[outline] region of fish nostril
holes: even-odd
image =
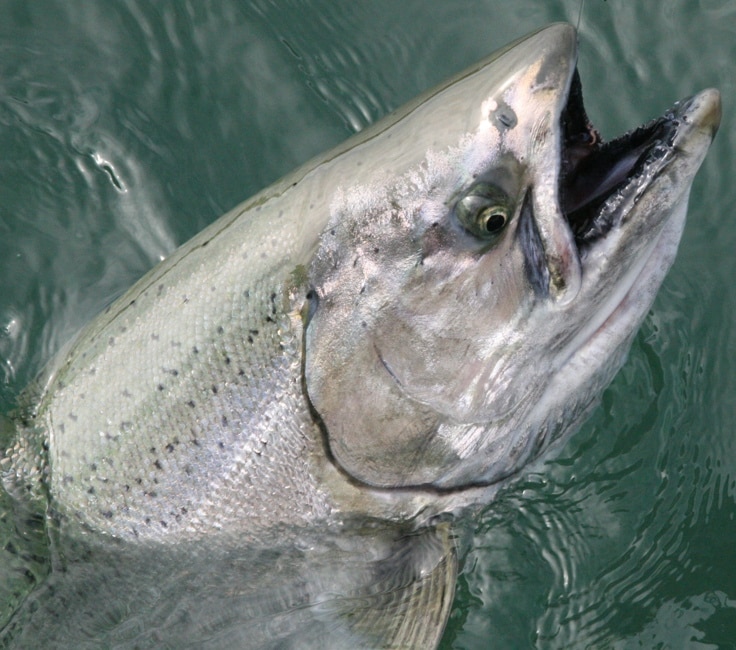
[[[319,297],[316,290],[310,288],[305,297],[306,301],[302,310],[302,314],[305,328],[309,325],[319,305]]]

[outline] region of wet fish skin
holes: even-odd
[[[591,132],[569,104],[575,91],[576,34],[570,26],[555,25],[521,40],[288,176],[221,218],[155,268],[86,328],[27,393],[15,440],[2,459],[3,485],[20,500],[30,493],[48,517],[55,560],[67,573],[53,573],[41,607],[15,615],[14,638],[54,638],[54,604],[86,582],[96,563],[134,567],[145,557],[151,584],[163,584],[189,561],[191,574],[213,576],[212,591],[219,573],[201,571],[217,555],[223,583],[244,599],[242,616],[275,585],[297,591],[318,615],[328,592],[340,617],[345,602],[367,602],[374,631],[405,616],[418,624],[402,642],[412,647],[439,639],[452,595],[455,560],[450,537],[434,528],[439,518],[488,502],[496,490],[550,445],[576,429],[618,368],[676,252],[693,177],[717,128],[721,108],[716,91],[707,91],[678,106],[649,139],[623,142],[615,155],[582,141]],[[280,548],[291,566],[274,570],[262,591],[238,593],[247,573],[225,580],[231,550],[251,559],[256,574],[264,569],[261,552]],[[371,598],[379,581],[403,568],[410,577],[402,586],[422,590],[422,576],[441,576],[426,588],[432,608],[422,611],[408,595],[394,611]],[[607,198],[590,216],[571,217],[562,208],[580,209],[590,197],[565,176],[593,177],[573,157],[620,181],[614,193],[597,185],[589,195]],[[504,224],[492,232],[478,227],[488,207]],[[186,571],[163,594],[180,599]],[[427,638],[418,636],[427,610],[435,614]],[[352,566],[351,548],[376,564]],[[78,599],[81,620],[97,599]],[[115,575],[118,592],[125,593],[126,572]],[[625,154],[635,149],[651,153],[651,160]],[[190,639],[191,630],[166,631]],[[123,632],[111,624],[109,638]],[[255,607],[250,617],[267,616]]]

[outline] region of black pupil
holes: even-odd
[[[494,213],[490,215],[485,224],[485,227],[488,232],[495,232],[501,229],[504,225],[506,220],[504,214],[500,213]]]

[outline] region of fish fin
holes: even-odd
[[[356,594],[350,607],[343,611],[343,620],[354,634],[366,640],[366,647],[386,649],[436,649],[442,636],[452,605],[458,569],[458,559],[450,528],[446,523],[402,539],[400,546],[389,561],[384,560],[378,565],[376,578],[367,593]]]

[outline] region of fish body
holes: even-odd
[[[38,510],[51,543],[49,576],[10,615],[0,639],[19,648],[51,637],[78,648],[86,637],[131,647],[189,643],[199,647],[265,647],[289,641],[299,647],[434,647],[439,641],[452,599],[457,561],[449,520],[490,500],[501,485],[578,426],[615,374],[676,253],[692,181],[719,123],[718,92],[709,90],[676,105],[667,115],[611,143],[603,143],[585,115],[575,64],[578,45],[573,27],[556,24],[514,43],[284,178],[218,220],[152,270],[80,333],[25,395],[13,440],[2,457],[3,486],[16,502]]]

